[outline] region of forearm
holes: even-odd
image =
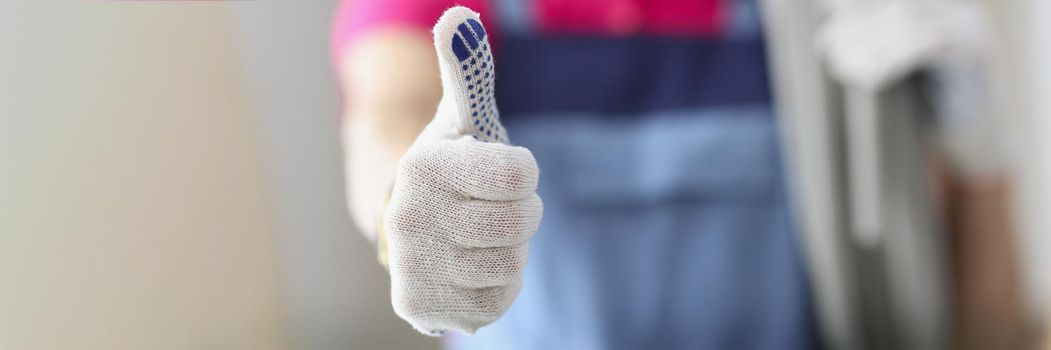
[[[369,125],[371,117],[355,116],[348,116],[343,132],[343,143],[345,158],[346,187],[348,206],[352,220],[360,231],[370,240],[374,240],[381,215],[382,205],[389,190],[398,159],[407,149],[412,140],[405,142],[397,142],[397,140],[383,140],[382,134],[375,131],[375,126]]]
[[[957,287],[956,309],[957,315],[957,347],[961,349],[1009,349],[1022,347],[1024,343],[1024,321],[1022,313],[1020,283],[1014,250],[1013,231],[1010,222],[1008,203],[1009,188],[1005,177],[982,179],[959,179],[953,185],[952,193],[951,224],[954,234],[954,263],[956,271],[955,280]]]
[[[425,33],[395,29],[376,32],[363,37],[348,54],[342,65],[341,77],[345,90],[346,105],[342,130],[346,172],[348,205],[352,219],[361,231],[371,239],[375,237],[381,213],[382,204],[388,193],[398,161],[434,114],[441,92],[433,46]]]

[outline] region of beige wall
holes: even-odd
[[[289,348],[282,307],[268,191],[256,134],[258,129],[238,82],[242,79],[226,4],[193,2],[134,2],[0,1],[0,349],[272,349]]]

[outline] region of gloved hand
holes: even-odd
[[[387,237],[393,308],[397,314],[425,334],[436,335],[450,329],[470,333],[500,317],[517,295],[527,258],[528,240],[536,230],[544,209],[536,191],[539,171],[530,150],[509,145],[506,132],[500,123],[493,96],[494,78],[491,50],[477,13],[463,7],[454,7],[444,13],[433,29],[444,91],[436,115],[400,161],[384,220]]]
[[[926,86],[939,127],[936,131],[940,142],[964,175],[983,177],[1003,171],[1003,147],[997,139],[995,117],[987,110],[991,107],[985,74],[988,65],[992,31],[980,2],[944,0],[858,0],[840,2],[839,6],[833,9],[818,33],[818,48],[827,60],[830,74],[847,87],[872,92],[878,92],[920,70],[925,71],[930,83]]]
[[[860,0],[856,1],[842,1],[839,6],[834,8],[818,32],[818,48],[827,59],[833,76],[847,85],[872,91],[880,90],[914,72],[932,65],[945,65],[946,61],[968,60],[983,50],[986,32],[980,9],[973,2],[944,0]]]

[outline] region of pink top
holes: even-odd
[[[388,26],[397,26],[419,30],[428,34],[440,15],[447,9],[457,4],[465,6],[479,13],[488,32],[493,33],[496,26],[495,21],[490,15],[489,1],[482,0],[342,0],[334,17],[331,40],[331,46],[334,62],[338,65],[344,55],[344,52],[354,40],[368,30]]]
[[[649,35],[717,36],[726,16],[726,2],[734,0],[536,0],[532,2],[534,18],[529,19],[541,34],[563,34],[620,36],[644,34]],[[417,29],[427,34],[444,10],[455,5],[463,5],[480,13],[483,22],[491,36],[490,42],[497,46],[499,27],[488,0],[343,0],[338,8],[334,18],[331,46],[334,61],[338,65],[347,47],[366,30],[384,26],[398,26]]]

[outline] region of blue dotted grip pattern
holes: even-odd
[[[473,19],[468,19],[457,27],[458,32],[452,36],[450,45],[459,62],[467,88],[466,92],[469,104],[470,122],[474,130],[474,136],[479,139],[507,143],[501,126],[498,121],[499,117],[493,96],[494,74],[491,49],[485,39],[486,33],[480,22]]]

